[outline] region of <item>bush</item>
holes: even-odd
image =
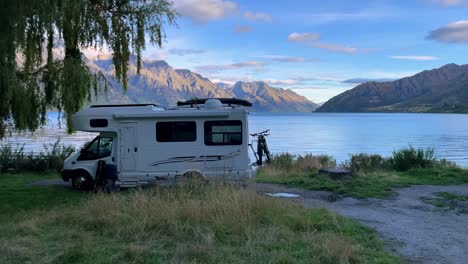
[[[293,175],[298,173],[302,173],[315,170],[322,168],[328,167],[332,167],[336,166],[336,161],[332,156],[324,155],[319,155],[307,154],[303,156],[301,155],[293,155],[289,153],[282,153],[275,155],[273,155],[271,163],[267,165],[260,168],[259,173],[267,174],[274,177],[277,176]]]
[[[60,139],[53,143],[44,144],[44,150],[38,153],[24,153],[24,144],[13,147],[12,144],[4,144],[0,145],[0,172],[4,172],[9,169],[13,169],[17,171],[35,171],[39,172],[54,171],[59,171],[62,169],[64,160],[75,151],[74,147],[61,144]]]
[[[406,171],[413,168],[422,168],[431,167],[436,164],[435,152],[434,148],[429,148],[425,149],[419,148],[415,148],[411,146],[393,152],[391,159],[390,157],[390,162],[395,170],[400,171]]]
[[[359,154],[350,155],[350,159],[344,162],[344,166],[354,172],[364,171],[365,172],[371,171],[388,169],[389,165],[388,160],[381,156],[382,155],[361,153]]]
[[[289,153],[282,153],[274,155],[273,154],[271,162],[268,166],[272,167],[276,169],[283,170],[289,170],[293,169],[295,156]]]
[[[334,158],[332,156],[326,155],[317,155],[307,154],[303,156],[299,155],[298,155],[295,161],[294,166],[296,169],[303,171],[308,171],[316,169],[332,167],[336,167],[336,162]]]

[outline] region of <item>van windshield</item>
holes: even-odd
[[[102,158],[110,156],[112,151],[112,137],[104,137],[98,136],[91,142],[82,150],[78,160],[93,160]]]

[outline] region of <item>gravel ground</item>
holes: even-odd
[[[307,207],[323,207],[358,221],[377,230],[383,239],[387,241],[390,249],[400,256],[406,263],[458,263],[468,263],[468,214],[462,214],[457,211],[439,207],[423,202],[422,198],[434,198],[437,192],[447,192],[459,195],[468,195],[468,185],[446,186],[415,186],[399,189],[390,199],[368,199],[362,200],[351,198],[339,198],[334,201],[336,197],[329,192],[319,191],[310,191],[269,184],[252,184],[247,188],[260,193],[291,193],[300,195],[300,198],[279,198],[283,199],[290,199],[300,203]]]

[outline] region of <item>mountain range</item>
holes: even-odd
[[[121,84],[116,81],[114,68],[112,62],[112,57],[103,55],[87,59],[87,63],[90,67],[103,73],[111,84],[107,92],[101,91],[92,100],[93,104],[149,103],[155,103],[164,106],[174,106],[177,101],[195,98],[209,98],[213,97],[245,99],[253,103],[252,111],[291,112],[312,112],[319,106],[289,89],[275,88],[262,81],[252,82],[237,82],[233,85],[222,83],[216,84],[199,74],[185,69],[174,69],[166,62],[162,60],[143,60],[141,65],[140,74],[137,74],[136,61],[134,57],[129,61],[128,82],[128,88],[125,93]]]
[[[398,80],[385,82],[367,82],[334,97],[328,101],[316,110],[318,112],[448,112],[455,112],[468,113],[468,65],[448,64],[437,69],[427,70],[410,77],[403,78]]]

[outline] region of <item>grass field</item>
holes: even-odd
[[[58,178],[53,174],[48,175],[20,174],[13,175],[1,174],[0,182],[0,263],[294,263],[400,263],[400,259],[384,251],[384,244],[372,230],[353,221],[321,209],[306,209],[301,206],[238,189],[224,186],[186,186],[130,190],[112,194],[101,194],[81,193],[60,187],[32,186],[31,181],[47,178]]]
[[[254,180],[260,183],[272,183],[312,190],[324,190],[333,192],[338,194],[360,198],[372,197],[377,198],[385,198],[392,194],[395,188],[404,187],[412,185],[439,185],[460,184],[468,182],[468,171],[457,168],[422,168],[418,169],[414,169],[403,172],[393,171],[384,171],[362,172],[357,173],[352,176],[346,177],[340,180],[333,180],[327,175],[319,175],[317,170],[299,173],[271,173],[266,170],[258,173]]]
[[[360,198],[372,197],[383,198],[390,196],[395,188],[413,185],[439,185],[460,184],[468,182],[468,170],[463,169],[448,161],[436,159],[432,149],[417,149],[410,147],[409,148],[395,151],[391,157],[385,158],[378,155],[359,154],[350,156],[350,160],[340,165],[351,170],[352,175],[338,180],[333,180],[328,175],[318,174],[319,168],[336,166],[334,159],[329,156],[317,156],[313,155],[295,156],[285,153],[274,156],[272,163],[259,169],[254,181],[262,183],[272,183],[313,190],[324,190],[344,195]]]

